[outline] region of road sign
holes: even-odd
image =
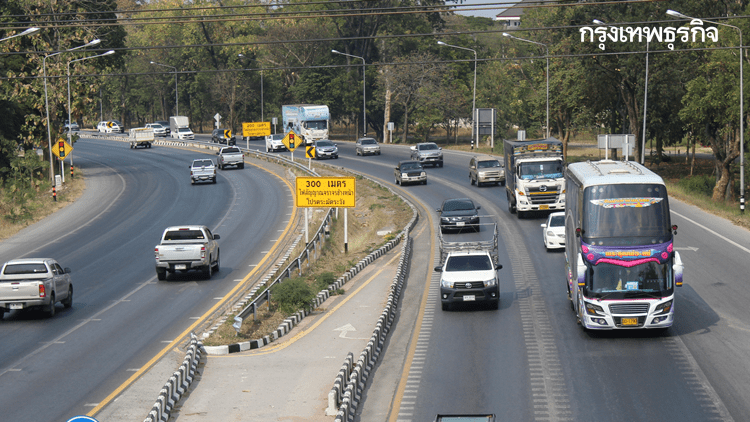
[[[296,177],[296,207],[328,207],[351,208],[355,207],[356,197],[356,183],[354,177]]]
[[[303,143],[303,140],[293,131],[289,131],[286,135],[282,140],[282,141],[289,151],[294,151],[299,145]]]
[[[67,422],[97,422],[97,420],[93,418],[86,416],[80,415],[82,416],[76,416],[68,420]]]
[[[72,151],[73,147],[68,144],[63,138],[59,138],[56,144],[52,148],[52,153],[56,155],[58,158],[63,159],[67,157]]]
[[[262,137],[270,135],[271,131],[270,122],[242,122],[243,137]]]
[[[224,138],[231,138],[232,136],[231,130],[229,129],[227,129],[223,131]]]
[[[309,159],[317,158],[315,146],[307,146],[306,149],[306,158],[311,158]]]
[[[107,127],[111,129],[113,127],[114,123],[112,121],[108,121],[107,123]]]

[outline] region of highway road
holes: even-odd
[[[51,257],[73,270],[74,302],[70,310],[58,305],[56,316],[50,319],[35,311],[6,313],[0,324],[0,397],[1,421],[64,421],[73,416],[88,413],[127,379],[150,364],[153,358],[180,338],[245,277],[275,244],[289,223],[293,210],[290,186],[269,172],[253,166],[240,170],[219,171],[217,183],[191,186],[188,167],[193,158],[206,157],[205,153],[165,147],[131,150],[128,143],[93,139],[82,139],[74,145],[74,164],[86,174],[86,190],[78,201],[45,220],[0,243],[0,261],[21,257]],[[204,224],[220,235],[221,269],[210,280],[198,273],[177,274],[164,281],[156,281],[153,250],[166,226],[182,224]]]
[[[501,306],[497,312],[486,308],[466,308],[453,312],[441,312],[437,293],[439,277],[430,269],[437,264],[437,249],[433,249],[433,262],[416,262],[412,265],[428,267],[425,280],[411,280],[407,288],[417,295],[427,287],[415,327],[413,321],[401,321],[395,330],[411,330],[409,352],[405,357],[398,346],[385,350],[383,366],[403,365],[399,383],[375,383],[369,387],[368,396],[390,395],[390,421],[428,421],[441,412],[493,412],[503,421],[622,421],[645,420],[684,421],[750,421],[750,366],[746,364],[750,358],[750,319],[747,263],[750,256],[750,232],[672,199],[672,221],[679,226],[675,244],[685,263],[685,285],[676,292],[676,324],[665,333],[641,331],[585,333],[578,326],[565,291],[564,253],[544,250],[540,225],[544,215],[520,220],[508,213],[504,187],[473,187],[468,182],[468,153],[445,151],[445,168],[428,168],[428,185],[403,187],[428,210],[437,209],[444,198],[468,196],[481,206],[486,221],[497,221],[500,230]],[[356,157],[351,143],[339,142],[340,158],[330,163],[372,175],[392,185],[394,163],[409,156],[406,147],[385,145],[381,156]],[[370,421],[373,414],[382,414],[383,403],[369,403],[366,399],[358,410],[358,420]],[[451,235],[471,239],[488,233]],[[436,215],[430,210],[432,222],[436,228]]]

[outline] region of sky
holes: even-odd
[[[476,6],[480,7],[483,5],[492,4],[491,9],[485,10],[461,11],[457,11],[456,14],[483,17],[494,18],[498,14],[505,10],[508,7],[500,7],[499,3],[508,3],[510,0],[464,0],[461,7],[457,10],[468,8],[472,8],[472,6]]]

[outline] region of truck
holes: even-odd
[[[165,229],[162,235],[160,243],[154,247],[156,267],[157,280],[166,280],[168,274],[172,274],[178,271],[185,272],[196,269],[202,271],[205,276],[210,279],[214,271],[218,272],[220,265],[220,249],[217,241],[221,237],[217,234],[213,234],[205,225],[188,225],[184,226],[172,226]]]
[[[187,116],[170,116],[170,134],[171,138],[183,140],[193,140],[194,136],[193,132],[189,129],[189,121]]]
[[[41,309],[49,318],[55,314],[55,304],[61,301],[65,308],[71,308],[73,301],[73,287],[70,276],[71,270],[67,268],[62,268],[56,260],[49,258],[27,258],[11,260],[5,263],[0,271],[0,320],[7,311],[31,308]]]
[[[151,148],[151,144],[155,141],[154,134],[154,130],[151,128],[132,128],[129,133],[130,147],[132,149],[138,148],[138,147]]]
[[[329,127],[330,113],[327,105],[298,104],[294,105],[282,105],[282,116],[283,130],[285,133],[292,131],[304,139],[305,145],[311,145],[315,140],[329,139]]]
[[[189,165],[191,182],[192,185],[199,181],[209,181],[215,184],[216,182],[216,166],[212,159],[205,158],[200,159],[196,159]]]
[[[483,302],[488,304],[495,310],[499,308],[500,297],[497,270],[502,269],[502,265],[498,264],[498,234],[496,222],[494,224],[493,239],[474,241],[446,241],[441,231],[438,233],[441,257],[441,265],[434,268],[435,272],[441,273],[440,282],[440,298],[443,311],[450,311],[454,304]]]
[[[517,213],[518,218],[522,218],[525,213],[535,211],[564,210],[565,206],[564,173],[564,158],[562,154],[562,142],[553,137],[541,140],[518,141],[510,140],[504,140],[505,182],[509,213]]]
[[[217,151],[218,159],[218,166],[220,170],[224,170],[226,166],[234,166],[240,169],[244,169],[244,155],[238,147],[222,147],[218,153]]]

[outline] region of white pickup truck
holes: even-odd
[[[218,159],[218,166],[221,171],[227,166],[235,166],[240,169],[244,169],[244,155],[239,148],[235,147],[222,147],[218,153],[217,151]]]
[[[209,181],[216,184],[216,167],[212,159],[195,159],[190,166],[191,172],[190,176],[191,180],[191,184],[195,184],[198,181]]]
[[[66,309],[72,307],[73,295],[73,286],[69,275],[71,271],[69,268],[62,268],[54,259],[46,258],[29,258],[12,260],[5,263],[0,271],[0,319],[7,311],[31,308],[40,308],[50,317],[55,314],[55,304],[60,300]]]
[[[172,274],[176,271],[188,271],[192,269],[199,269],[210,279],[214,271],[219,271],[220,263],[220,251],[217,241],[221,237],[216,234],[212,234],[206,226],[198,225],[190,226],[175,226],[166,228],[162,235],[160,244],[155,247],[156,272],[158,280],[165,280],[168,273]]]

